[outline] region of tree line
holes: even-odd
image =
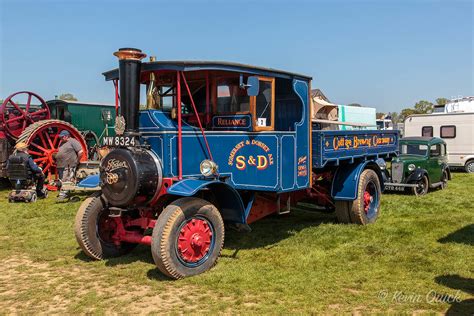
[[[432,113],[435,105],[445,105],[450,100],[446,98],[440,97],[435,100],[435,103],[429,101],[423,100],[418,101],[413,107],[405,108],[399,113],[395,112],[388,112],[387,115],[390,116],[393,123],[399,123],[404,122],[405,118],[411,115],[416,114],[427,114]],[[385,113],[377,113],[377,118],[385,115]]]

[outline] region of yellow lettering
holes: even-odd
[[[243,156],[237,156],[236,159],[236,168],[240,170],[244,170],[246,168],[245,157]]]
[[[262,155],[258,155],[257,158],[257,168],[258,170],[262,170],[266,169],[268,165],[268,161],[266,157]]]

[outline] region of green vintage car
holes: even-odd
[[[442,189],[446,188],[448,182],[451,178],[451,174],[447,162],[447,155],[446,144],[442,139],[435,137],[405,137],[400,140],[400,155],[392,160],[390,168],[386,169],[387,180],[385,183],[385,190],[402,191],[409,190],[416,195],[423,195],[428,193],[429,189],[438,187]]]

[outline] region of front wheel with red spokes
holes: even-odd
[[[202,273],[213,267],[216,263],[222,249],[224,238],[224,224],[221,215],[215,206],[205,200],[191,197],[178,199],[166,207],[157,219],[153,232],[151,249],[154,260],[159,270],[166,275],[172,278],[178,279]]]
[[[109,216],[110,212],[106,206],[105,199],[98,193],[94,193],[82,203],[76,215],[74,229],[76,239],[79,245],[87,256],[93,259],[98,260],[114,257],[122,256],[133,250],[138,244],[121,242],[118,245],[114,237],[117,231],[117,226],[113,218]]]

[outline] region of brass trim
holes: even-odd
[[[128,49],[126,50],[119,50],[113,53],[119,60],[135,60],[139,61],[147,56],[144,52],[143,54],[141,51],[138,50]]]

